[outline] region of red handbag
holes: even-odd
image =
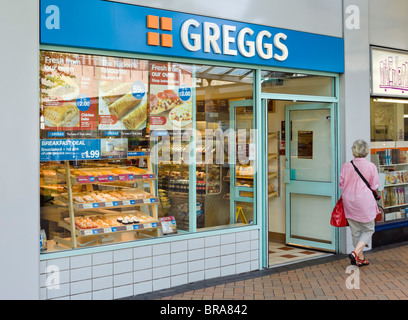
[[[337,227],[345,227],[349,225],[344,212],[343,201],[342,197],[340,197],[335,206],[332,212],[330,223],[332,226]]]

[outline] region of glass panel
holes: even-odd
[[[254,211],[254,207],[252,203],[244,202],[236,202],[236,216],[235,216],[237,225],[238,224],[253,224],[255,220]]]
[[[330,219],[330,215],[332,210],[331,197],[300,194],[291,194],[291,217],[290,221],[291,231],[291,238],[328,243],[332,243],[332,228],[328,222]]]
[[[265,93],[273,93],[290,94],[303,95],[326,96],[335,96],[334,87],[334,77],[318,76],[298,73],[294,73],[271,71],[261,71],[261,90]]]
[[[202,197],[205,220],[205,225],[197,225],[197,228],[209,228],[237,224],[242,225],[242,220],[236,221],[236,210],[234,202],[235,192],[231,196],[231,183],[235,186],[235,181],[231,181],[230,164],[232,158],[230,152],[237,148],[236,161],[245,161],[248,147],[247,140],[249,136],[253,118],[252,107],[244,107],[230,112],[232,100],[253,100],[253,71],[249,69],[196,66],[196,105],[197,109],[196,126],[198,139],[196,148],[197,160],[197,184],[203,183],[204,193]],[[233,145],[238,139],[237,128],[242,129],[241,144]],[[237,195],[253,199],[253,194],[236,192]],[[253,185],[253,179],[242,179],[243,184]],[[248,202],[247,207],[253,211],[253,204]],[[253,212],[247,222],[253,223]],[[248,162],[243,162],[244,167],[249,167]],[[232,122],[231,116],[235,116],[236,121]]]
[[[299,180],[331,182],[331,130],[330,109],[309,109],[307,110],[294,110],[290,111],[291,129],[291,136],[290,149],[291,157],[290,161],[291,165],[290,172],[290,176],[291,180]]]
[[[41,165],[40,174],[41,216],[41,252],[52,252],[163,236],[194,231],[193,224],[198,228],[218,227],[236,223],[230,195],[229,153],[233,150],[224,139],[226,131],[236,123],[230,122],[230,101],[253,98],[253,71],[249,69],[207,66],[143,60],[107,56],[40,51],[40,78],[41,96],[40,107]],[[194,154],[191,147],[194,135],[197,142]],[[195,113],[197,131],[192,130]],[[195,196],[196,203],[190,203]],[[241,193],[242,197],[252,197]]]
[[[236,164],[235,168],[236,172],[235,186],[254,187],[254,155],[253,156],[254,148],[253,125],[253,106],[250,107],[236,107],[235,111],[237,143],[236,150]]]
[[[408,100],[398,99],[387,99],[375,98],[371,100],[371,141],[408,141]]]
[[[378,224],[400,222],[408,219],[407,197],[408,191],[408,99],[394,98],[371,98],[371,161],[376,164],[384,185],[382,192],[382,207],[384,210],[380,220],[375,222]]]

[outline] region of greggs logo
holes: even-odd
[[[166,33],[162,33],[149,31],[147,34],[147,44],[152,46],[173,47],[173,39],[172,34]],[[147,29],[153,29],[163,31],[172,31],[172,19],[167,17],[163,17],[148,15],[147,18]]]
[[[282,32],[272,35],[268,30],[262,30],[255,35],[253,30],[248,27],[244,27],[237,32],[237,26],[224,24],[220,26],[215,23],[209,22],[203,22],[202,25],[194,19],[188,19],[182,24],[180,32],[181,41],[184,48],[190,51],[198,51],[203,50],[203,52],[208,53],[212,51],[217,54],[221,54],[235,56],[239,54],[245,57],[252,57],[256,55],[263,59],[274,59],[280,61],[286,60],[288,56],[288,49],[283,42],[288,37]],[[274,53],[274,48],[280,49],[278,53]],[[234,49],[235,47],[239,50]]]
[[[245,27],[237,31],[237,26],[224,24],[220,26],[212,22],[205,22],[201,23],[194,19],[188,19],[181,25],[180,32],[180,37],[181,43],[185,49],[192,52],[199,51],[206,53],[211,53],[235,56],[240,55],[247,58],[253,57],[256,55],[265,60],[272,59],[279,61],[283,61],[287,59],[289,53],[287,47],[284,42],[287,38],[287,35],[281,32],[273,35],[267,30],[262,30],[256,34],[251,28]],[[167,32],[173,30],[172,22],[171,18],[147,15],[147,28],[151,30],[157,30],[156,32],[148,31],[147,36],[147,44],[152,46],[173,47],[173,37]]]

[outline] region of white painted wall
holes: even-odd
[[[0,299],[38,299],[39,293],[39,151],[38,62],[39,39],[38,22],[38,0],[20,0],[18,1],[0,1],[0,41],[1,45],[0,64],[1,75],[0,80],[1,103],[0,108],[0,132],[1,140],[0,163],[1,173],[0,196],[0,219],[1,223],[0,242],[1,261],[0,266]]]
[[[369,35],[371,45],[381,46],[404,50],[408,50],[408,39],[407,35],[408,25],[407,13],[408,11],[408,1],[404,0],[369,0]]]

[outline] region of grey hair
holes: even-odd
[[[354,157],[359,158],[365,158],[368,154],[370,152],[370,148],[368,143],[366,141],[362,140],[356,140],[353,144],[352,148],[352,153]]]

